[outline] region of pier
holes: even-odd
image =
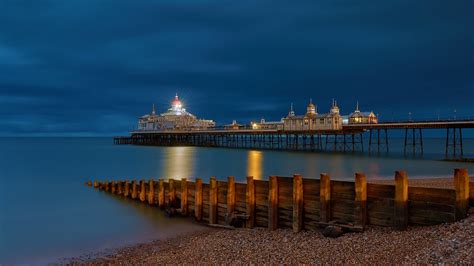
[[[207,184],[199,178],[192,181],[186,179],[178,180],[171,179],[147,180],[88,181],[86,184],[100,190],[142,202],[151,206],[165,209],[174,208],[177,215],[193,217],[198,221],[218,227],[235,227],[240,220],[240,225],[248,228],[257,227],[266,227],[272,230],[279,228],[291,228],[294,232],[322,227],[337,223],[342,229],[361,232],[368,225],[386,226],[401,230],[406,229],[408,225],[430,225],[453,222],[465,218],[470,205],[474,207],[474,183],[469,181],[467,169],[455,169],[453,177],[453,188],[409,187],[408,173],[401,171],[396,171],[393,185],[386,184],[368,183],[364,173],[356,173],[353,181],[333,181],[328,174],[321,174],[319,179],[305,178],[297,174],[291,177],[270,176],[268,180],[257,180],[250,176],[246,178],[246,183],[235,182],[235,177],[228,177],[227,181],[219,181],[213,176]]]
[[[158,131],[146,130],[132,131],[130,136],[114,137],[114,144],[154,145],[159,146],[193,146],[239,148],[285,150],[344,152],[389,153],[390,149],[389,133],[395,130],[404,130],[404,154],[417,156],[424,154],[423,130],[446,130],[445,159],[460,159],[464,158],[463,137],[463,129],[474,129],[474,119],[468,120],[420,121],[385,122],[374,124],[351,124],[343,125],[341,130],[305,130],[255,129],[246,128],[238,129],[231,129],[217,128],[201,130],[172,130]],[[368,143],[364,143],[364,139],[368,139]]]

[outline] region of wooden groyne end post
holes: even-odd
[[[195,217],[197,221],[201,221],[202,220],[203,200],[203,193],[202,180],[201,178],[197,178],[195,184]]]
[[[320,176],[320,218],[321,222],[329,222],[331,219],[331,188],[330,177],[327,173],[322,173]]]
[[[246,198],[246,210],[248,217],[248,219],[246,225],[247,228],[253,228],[255,224],[255,186],[253,176],[249,176],[248,178],[247,176]]]
[[[303,228],[303,181],[301,175],[297,174],[296,173],[293,177],[293,221],[292,225],[293,229],[293,232],[300,232]]]
[[[188,194],[188,185],[187,180],[186,178],[182,178],[181,183],[181,214],[185,216],[189,215],[188,214],[188,198],[187,200]]]
[[[354,210],[355,224],[359,226],[365,227],[367,223],[367,184],[366,177],[364,173],[355,173],[355,206]]]
[[[269,185],[268,206],[268,228],[271,230],[276,230],[278,227],[278,177],[276,176],[270,176],[269,179]]]
[[[398,230],[405,230],[408,225],[408,177],[406,171],[396,171],[395,176],[395,195],[394,218],[394,228]]]
[[[454,174],[454,184],[456,195],[456,200],[455,215],[456,221],[466,217],[469,206],[469,177],[467,169],[455,169]]]

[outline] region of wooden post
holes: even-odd
[[[132,183],[132,190],[131,197],[132,199],[136,199],[137,197],[137,184],[136,180],[133,180]]]
[[[197,221],[201,221],[202,220],[203,196],[202,179],[198,178],[197,177],[195,184],[195,217]]]
[[[406,171],[396,171],[395,176],[395,195],[394,218],[394,228],[398,230],[403,230],[407,228],[408,224],[408,179]]]
[[[456,194],[456,204],[455,215],[457,221],[467,216],[467,211],[469,207],[469,178],[467,169],[455,169],[454,176],[454,183]]]
[[[159,183],[158,198],[158,206],[161,208],[163,208],[165,204],[165,192],[164,181],[163,179],[159,179]]]
[[[149,181],[149,190],[147,195],[148,197],[148,203],[151,205],[155,204],[154,203],[154,181],[155,180],[151,179]]]
[[[228,179],[227,201],[227,214],[229,218],[235,210],[235,180],[233,176],[229,176]]]
[[[124,189],[124,193],[122,194],[126,197],[128,197],[130,194],[130,183],[127,179],[125,182]]]
[[[174,179],[169,179],[169,205],[174,207],[176,202],[176,191]]]
[[[271,230],[276,230],[278,227],[278,189],[278,177],[276,176],[270,176],[269,179],[269,185],[268,206],[268,228]]]
[[[254,227],[255,221],[255,188],[253,176],[248,176],[247,179],[246,201],[246,210],[248,217],[248,219],[246,225],[247,228],[251,228]]]
[[[98,188],[99,186],[99,185],[98,181],[94,180],[94,188]]]
[[[366,177],[364,173],[355,173],[355,204],[354,209],[355,225],[365,227],[367,223],[367,184]]]
[[[144,202],[146,198],[146,191],[145,182],[142,178],[142,180],[140,180],[140,191],[139,198],[141,202]]]
[[[209,202],[209,223],[212,224],[216,224],[217,222],[217,209],[218,199],[217,182],[215,177],[211,177],[210,181]]]
[[[331,219],[331,188],[330,177],[327,173],[322,173],[320,176],[320,220],[323,222],[329,222]]]
[[[188,191],[187,180],[186,178],[182,178],[181,182],[181,214],[185,216],[187,216],[188,212],[188,206],[187,201]]]
[[[300,232],[303,228],[303,181],[301,175],[297,174],[296,173],[293,177],[293,232],[298,233],[296,232]]]
[[[123,183],[122,181],[118,181],[117,184],[117,193],[118,195],[122,195],[123,193]]]

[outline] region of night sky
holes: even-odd
[[[154,102],[159,112],[164,112],[176,92],[180,94],[188,110],[202,118],[213,119],[222,125],[236,119],[243,124],[256,119],[278,120],[287,114],[291,101],[295,104],[296,114],[303,114],[310,97],[317,104],[319,113],[328,111],[333,97],[337,100],[343,114],[351,113],[358,99],[362,111],[374,111],[383,119],[407,119],[410,111],[414,119],[445,117],[461,117],[474,116],[474,0],[441,1],[433,0],[343,1],[339,0],[297,1],[223,1],[176,0],[172,1],[131,0],[0,0],[0,136],[43,136],[96,136],[124,134],[134,126],[138,117],[150,111]]]

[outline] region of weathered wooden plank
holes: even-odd
[[[395,186],[393,185],[388,185],[378,184],[368,183],[367,186],[367,197],[386,198],[394,199],[395,195]]]
[[[409,200],[408,202],[409,212],[411,212],[411,210],[425,210],[445,212],[455,213],[455,207],[454,205],[450,205],[439,203],[433,202],[421,201]]]
[[[424,201],[440,203],[445,204],[455,205],[456,197],[456,192],[452,189],[436,188],[414,187],[410,187],[408,193],[408,200]]]

